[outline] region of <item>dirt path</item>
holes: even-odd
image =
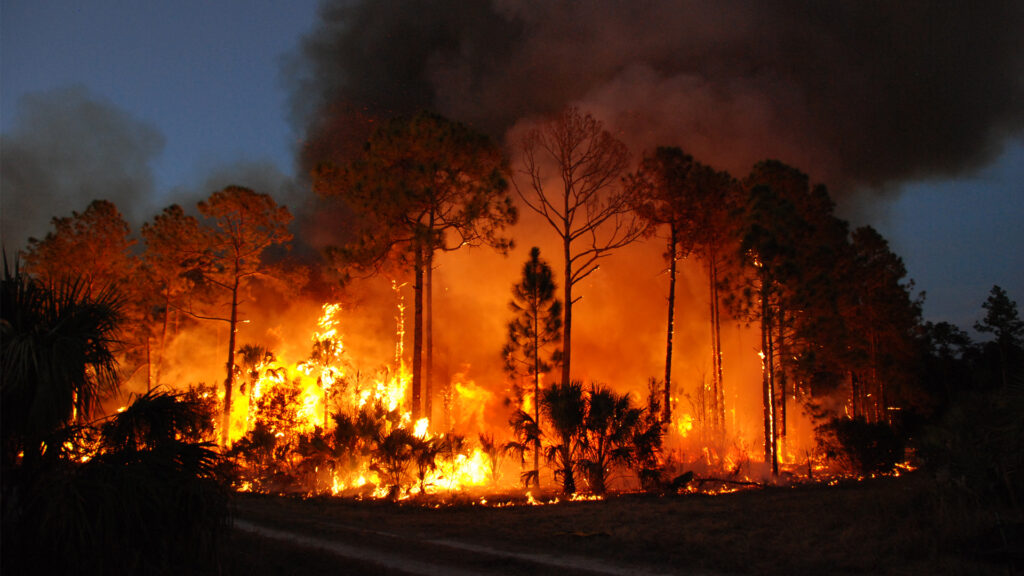
[[[332,523],[330,533],[321,538],[271,527],[236,517],[234,524],[236,529],[310,548],[322,549],[341,557],[375,565],[385,569],[411,575],[424,576],[522,575],[528,574],[532,576],[548,574],[561,576],[586,575],[628,576],[652,576],[665,573],[651,572],[633,567],[616,566],[581,556],[525,553],[505,550],[448,539],[420,538]]]

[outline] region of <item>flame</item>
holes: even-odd
[[[277,445],[293,450],[304,442],[314,442],[318,433],[328,442],[337,424],[330,414],[345,415],[354,421],[363,413],[378,413],[380,429],[372,445],[365,445],[355,454],[314,466],[305,472],[311,479],[305,483],[311,493],[341,495],[352,493],[365,497],[381,498],[389,496],[404,499],[414,495],[442,490],[454,491],[489,483],[492,471],[487,456],[479,449],[430,433],[431,423],[428,417],[413,421],[407,407],[412,376],[402,359],[404,331],[404,305],[399,298],[396,334],[396,364],[382,368],[372,378],[364,378],[352,369],[343,341],[342,307],[337,304],[325,303],[311,333],[312,352],[305,360],[291,364],[279,361],[269,353],[239,378],[240,391],[246,400],[233,405],[230,435],[233,442],[249,437],[261,427],[271,434]],[[423,469],[413,472],[418,464],[413,457],[393,464],[385,463],[380,442],[397,430],[407,430],[421,445],[410,444],[409,450],[434,450],[438,456]],[[483,427],[483,407],[491,393],[470,381],[454,383],[460,412]],[[237,486],[240,491],[265,490],[254,479],[246,479]],[[401,481],[400,492],[395,494],[395,483]],[[246,394],[243,381],[249,386]]]
[[[688,414],[682,414],[675,422],[675,428],[681,437],[686,438],[689,432],[693,430],[694,426],[694,419],[692,415],[687,413]]]

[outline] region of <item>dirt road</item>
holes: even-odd
[[[522,575],[597,576],[652,576],[669,573],[651,571],[638,567],[619,566],[598,560],[570,554],[530,553],[508,550],[444,538],[419,537],[350,526],[337,523],[321,524],[322,535],[318,536],[272,527],[237,517],[234,523],[236,529],[256,534],[260,536],[329,552],[345,559],[357,561],[360,565],[376,567],[390,574],[405,574],[421,576]]]

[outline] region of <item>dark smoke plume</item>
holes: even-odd
[[[2,136],[0,162],[0,199],[2,203],[0,231],[4,247],[11,253],[25,246],[29,237],[44,237],[53,216],[69,214],[73,210],[83,210],[93,199],[106,199],[115,203],[129,222],[141,222],[153,208],[141,199],[151,198],[154,185],[150,164],[162,150],[165,141],[159,131],[105,101],[98,100],[80,86],[27,95],[19,104],[18,115],[10,132]]]
[[[421,1],[403,2],[324,2],[318,23],[294,62],[293,114],[298,128],[305,134],[304,169],[358,141],[374,117],[427,107],[500,137],[520,120],[547,114],[573,102],[599,115],[638,151],[660,144],[678,144],[704,161],[744,174],[755,161],[772,156],[796,165],[838,188],[878,187],[908,179],[963,173],[992,160],[1008,137],[1018,134],[1024,123],[1024,2],[842,1],[589,1],[495,0],[491,2]]]

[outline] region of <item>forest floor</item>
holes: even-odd
[[[517,574],[570,576],[580,574],[1021,574],[1021,514],[956,504],[938,496],[927,476],[916,474],[839,484],[750,489],[722,495],[687,494],[661,497],[636,494],[613,495],[602,501],[561,502],[547,505],[494,507],[494,501],[523,500],[511,495],[489,497],[489,506],[463,496],[444,504],[438,499],[396,502],[323,498],[304,499],[240,494],[232,498],[234,526],[222,567],[223,573],[262,576],[274,574]]]

